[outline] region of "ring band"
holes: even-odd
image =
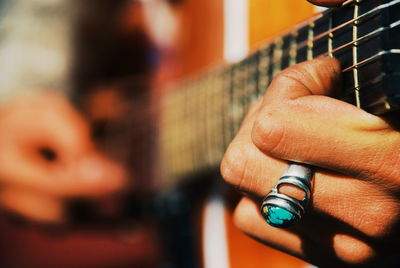
[[[269,225],[280,228],[287,228],[297,223],[303,215],[311,197],[312,191],[312,186],[311,182],[314,173],[312,167],[304,164],[296,163],[292,162],[283,175],[269,193],[264,199],[261,206],[261,213]],[[304,193],[304,199],[299,200],[279,192],[279,187],[282,185],[291,185],[302,190]]]

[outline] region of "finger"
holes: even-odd
[[[97,151],[88,152],[67,163],[60,162],[48,163],[20,153],[19,151],[12,150],[8,150],[8,155],[2,159],[0,166],[0,174],[2,181],[8,185],[17,185],[21,187],[27,187],[51,195],[63,197],[70,196],[98,196],[114,192],[122,188],[126,179],[126,175],[124,169],[119,165],[102,156]]]
[[[22,99],[3,108],[0,118],[0,124],[2,131],[0,135],[0,179],[4,182],[22,187],[27,187],[59,196],[84,195],[100,195],[120,189],[124,182],[125,176],[123,168],[105,157],[95,150],[89,134],[89,128],[85,121],[62,96],[50,94]]]
[[[261,100],[251,106],[248,113],[243,121],[239,130],[227,149],[221,162],[220,168],[220,172],[224,180],[246,194],[255,196],[259,198],[265,195],[267,190],[271,189],[275,183],[275,179],[282,175],[287,166],[286,161],[277,160],[262,152],[254,145],[250,136],[258,110],[261,106]]]
[[[321,6],[330,7],[335,7],[339,6],[347,0],[306,0],[313,4]]]
[[[77,151],[77,147],[85,149],[90,145],[90,131],[88,123],[83,118],[73,107],[64,96],[54,93],[49,93],[45,92],[28,95],[9,102],[0,109],[0,125],[5,131],[2,132],[2,137],[28,143],[32,141],[39,143],[48,144],[64,151],[70,152]]]
[[[328,232],[330,236],[325,238],[325,229],[323,225],[329,223],[323,221],[314,226],[309,226],[302,231],[288,230],[275,228],[267,225],[258,211],[257,205],[247,198],[243,198],[236,209],[234,216],[235,223],[238,228],[250,236],[268,245],[292,255],[318,265],[334,267],[343,267],[344,263],[351,264],[362,264],[372,259],[375,255],[374,249],[364,241],[351,234],[335,233]]]
[[[377,185],[340,175],[336,175],[324,172],[316,172],[314,183],[314,193],[312,197],[313,202],[311,208],[344,222],[370,236],[379,236],[385,233],[390,227],[393,215],[397,215],[398,207],[393,197],[386,193],[386,189],[381,187],[377,188]],[[229,146],[221,164],[221,172],[222,176],[226,181],[240,190],[259,203],[267,195],[270,190],[277,182],[289,164],[285,161],[280,160],[260,151],[252,142],[250,135],[257,114],[262,108],[258,102],[249,112],[236,136]],[[383,215],[375,213],[383,208],[391,213]],[[367,219],[366,222],[372,221],[380,224],[369,225],[359,219]],[[293,196],[291,193],[284,192],[287,194]],[[283,193],[286,189],[280,189]]]
[[[255,145],[263,152],[277,158],[306,163],[342,172],[354,176],[376,180],[381,183],[383,178],[387,186],[392,186],[395,177],[400,175],[400,169],[396,164],[399,158],[397,151],[399,144],[399,134],[389,128],[388,124],[381,118],[371,115],[349,104],[319,94],[332,94],[336,85],[338,84],[337,63],[329,59],[318,59],[294,66],[283,72],[273,81],[265,96],[254,125],[252,133],[252,139]]]
[[[317,171],[313,180],[313,187],[312,202],[308,209],[308,212],[313,211],[327,215],[341,222],[345,222],[350,226],[358,230],[368,236],[379,237],[383,236],[391,227],[394,217],[398,214],[399,206],[393,196],[387,194],[385,189],[377,188],[375,184],[340,175],[334,175],[329,173]],[[282,175],[288,164],[283,161],[275,159],[265,154],[254,148],[246,142],[244,136],[239,133],[228,149],[221,166],[221,172],[224,179],[254,200],[256,203],[261,204],[261,200],[266,196]],[[389,212],[383,214],[378,212],[383,210]],[[372,222],[377,224],[368,224]]]
[[[341,84],[341,71],[340,64],[336,59],[328,57],[320,57],[315,59],[294,65],[279,73],[272,81],[264,97],[263,104],[267,104],[271,102],[275,102],[293,100],[304,96],[313,95],[332,95],[337,94]]]
[[[13,212],[35,221],[42,222],[62,222],[64,219],[63,209],[63,205],[62,200],[41,193],[26,189],[13,187],[4,187],[0,192],[0,205],[9,211]]]

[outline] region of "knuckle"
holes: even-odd
[[[233,222],[236,227],[243,232],[250,235],[253,228],[251,226],[253,222],[248,220],[254,218],[254,215],[248,205],[248,202],[244,199],[246,198],[242,198],[237,206],[234,211],[233,216]]]
[[[239,146],[234,143],[231,143],[226,152],[221,163],[220,168],[220,172],[222,177],[227,183],[232,185],[236,187],[240,187],[244,177],[246,167],[247,157],[245,151]]]
[[[347,264],[358,266],[362,265],[366,265],[374,260],[376,256],[376,252],[372,246],[366,242],[352,236],[344,234],[336,234],[333,239],[334,247],[335,252],[337,257],[342,261]]]
[[[302,80],[303,81],[306,80],[308,76],[308,73],[306,69],[301,66],[303,65],[294,65],[284,70],[279,73],[273,78],[272,83],[276,84],[285,85],[281,88],[284,89],[289,87],[287,86],[293,83],[298,83],[303,84]]]
[[[246,210],[246,209],[243,208],[239,206],[234,210],[233,219],[234,225],[240,230],[244,232],[248,233],[248,227],[247,229],[248,224],[248,220],[249,216]]]
[[[283,143],[285,136],[286,129],[285,125],[285,119],[280,115],[280,111],[274,107],[270,106],[263,110],[258,117],[253,126],[251,137],[253,142],[257,148],[264,152],[269,153],[274,153],[278,151]]]

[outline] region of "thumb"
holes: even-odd
[[[337,92],[341,85],[341,71],[340,64],[335,58],[324,58],[320,57],[320,58],[315,59],[291,66],[280,73],[272,80],[271,84],[266,93],[264,98],[264,102],[268,102],[272,101],[277,102],[288,100],[292,100],[309,95],[323,95],[332,96],[337,94]]]

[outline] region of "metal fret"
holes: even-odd
[[[297,44],[296,40],[298,33],[299,32],[295,31],[291,33],[291,37],[292,37],[290,42],[289,55],[289,66],[293,65],[297,63],[296,61],[297,53]]]
[[[215,165],[219,160],[222,156],[222,152],[220,146],[222,142],[222,137],[221,128],[222,128],[220,112],[222,102],[221,87],[220,81],[218,73],[216,74],[210,75],[210,79],[208,81],[208,104],[209,104],[207,108],[208,112],[208,124],[207,128],[208,144],[208,156],[209,154],[208,165],[211,167]]]
[[[271,66],[271,56],[270,58],[271,50],[271,46],[269,45],[266,47],[262,48],[259,52],[258,73],[258,85],[257,87],[258,97],[261,97],[264,93],[267,88],[267,87],[270,82],[270,78],[269,74]]]
[[[181,166],[182,172],[186,173],[190,173],[191,167],[191,157],[192,157],[191,153],[192,151],[191,136],[190,131],[191,133],[191,125],[186,123],[182,126],[181,133],[181,138],[182,148],[181,157],[183,157],[182,163]],[[189,105],[190,103],[190,97],[186,91],[187,90],[183,90],[181,91],[182,99],[182,121],[187,123],[190,119],[192,111],[191,110]]]
[[[248,62],[247,60],[246,77],[246,93],[245,93],[247,97],[246,106],[246,110],[247,112],[249,106],[255,101],[257,100],[259,95],[258,90],[257,83],[258,85],[258,73],[259,57],[259,53],[254,53],[254,54],[250,56]]]
[[[199,91],[200,96],[199,97],[200,102],[199,103],[198,111],[200,114],[200,118],[198,122],[199,126],[199,128],[195,131],[198,131],[200,135],[200,140],[196,141],[199,143],[200,147],[199,152],[201,153],[200,157],[201,169],[204,169],[207,165],[207,102],[208,102],[206,93],[206,89],[205,80],[203,76],[201,79]]]
[[[198,122],[200,113],[196,110],[200,108],[199,105],[198,90],[197,83],[193,83],[186,86],[186,91],[188,91],[186,101],[185,103],[188,109],[188,113],[187,120],[191,121],[187,122],[188,128],[191,132],[190,158],[192,159],[193,169],[194,170],[198,168],[199,158],[199,143],[196,141],[201,137],[198,131],[194,131],[198,126]]]
[[[223,156],[226,148],[224,148],[224,125],[223,112],[225,108],[224,99],[225,96],[224,93],[222,70],[220,68],[216,73],[214,81],[214,96],[213,94],[214,101],[214,105],[215,105],[213,114],[214,118],[214,129],[215,129],[214,133],[210,133],[215,135],[215,142],[213,150],[214,150],[214,159],[215,163],[214,164],[219,162],[219,161]]]
[[[282,60],[283,50],[282,48],[284,43],[282,38],[279,38],[275,43],[274,50],[273,48],[272,64],[271,69],[272,67],[272,77],[274,77],[277,73],[281,71],[282,67]]]
[[[332,54],[333,46],[333,41],[334,35],[331,31],[328,36],[328,55],[329,57],[333,57],[333,52]],[[329,18],[329,30],[331,30],[333,26],[333,20],[331,15]]]
[[[358,50],[358,46],[356,41],[358,37],[358,32],[357,28],[358,22],[357,20],[354,20],[352,29],[353,35],[353,41],[354,41],[352,49],[353,65],[357,65],[358,63],[358,56],[357,54]],[[361,107],[359,89],[359,82],[358,69],[354,67],[353,72],[353,76],[355,92],[356,101],[356,105],[359,109]],[[352,17],[356,18],[358,17],[359,7],[357,3],[358,2],[357,0],[354,6],[354,16]]]
[[[232,133],[237,133],[238,130],[240,126],[241,120],[244,114],[242,98],[243,93],[242,92],[243,88],[242,87],[242,76],[243,78],[240,62],[232,67],[232,79],[231,96],[231,100],[230,115],[231,121]]]
[[[313,47],[314,31],[313,31],[315,24],[310,22],[308,30],[307,48],[307,60],[313,59]]]
[[[223,144],[222,146],[224,150],[226,149],[233,138],[234,133],[232,131],[231,115],[231,111],[230,106],[231,108],[232,92],[231,88],[232,86],[232,68],[228,68],[222,72],[222,103],[223,107],[222,110],[223,116],[222,114],[223,124]]]
[[[234,132],[235,134],[237,130],[237,118],[240,111],[238,105],[236,98],[237,99],[236,94],[237,96],[237,81],[236,66],[232,66],[232,82],[230,90],[230,104],[229,111],[230,127],[230,131],[234,136]]]
[[[177,157],[177,167],[176,171],[175,171],[178,176],[181,176],[181,173],[185,172],[184,168],[185,164],[185,143],[181,141],[183,140],[184,142],[185,138],[185,128],[184,130],[185,115],[184,111],[185,105],[185,98],[184,91],[180,90],[177,94],[178,99],[177,103],[177,107],[178,119],[176,123],[176,136],[175,134],[176,150],[175,157]]]
[[[209,76],[211,75],[207,75],[203,78],[204,80],[204,84],[202,88],[202,89],[204,96],[204,109],[203,107],[205,120],[204,131],[204,136],[203,138],[205,142],[205,166],[209,166],[212,158],[211,154],[212,148],[212,140],[214,135],[210,135],[212,134],[211,119],[212,121],[211,113],[213,108],[212,90],[210,80],[213,78]]]

